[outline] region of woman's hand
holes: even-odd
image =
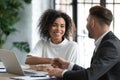
[[[42,66],[34,65],[30,65],[30,69],[29,67],[28,69],[39,71],[48,71],[48,68],[52,68],[52,66]]]

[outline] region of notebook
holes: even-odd
[[[3,63],[6,70],[6,72],[19,75],[24,76],[45,76],[49,73],[42,71],[28,70],[23,70],[14,52],[13,52],[9,50],[4,49],[0,49],[0,59]]]

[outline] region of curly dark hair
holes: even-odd
[[[49,29],[50,31],[51,26],[54,22],[56,19],[61,17],[65,20],[66,26],[66,30],[64,35],[63,38],[67,38],[69,40],[70,33],[72,28],[71,29],[72,25],[72,21],[70,17],[65,13],[61,11],[58,11],[53,9],[49,9],[45,11],[41,17],[40,17],[38,26],[39,30],[40,37],[47,40],[50,38]]]

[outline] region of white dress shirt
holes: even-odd
[[[95,52],[96,52],[98,47],[100,43],[103,38],[109,31],[106,32],[95,41]],[[62,77],[66,71],[71,70],[72,70],[73,67],[75,63],[70,63],[68,67],[68,69],[65,69],[62,73]]]

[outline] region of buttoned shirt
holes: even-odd
[[[106,32],[95,41],[95,50],[94,50],[96,53],[98,46],[99,48],[99,45],[104,36],[110,31],[108,31]],[[71,70],[72,70],[72,69],[74,65],[74,63],[70,63],[68,67],[68,69],[65,69],[62,73],[62,77],[66,71]]]

